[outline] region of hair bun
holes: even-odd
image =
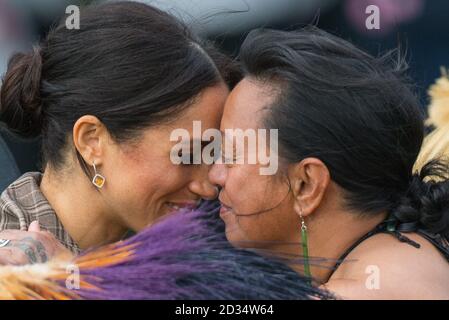
[[[433,160],[428,163],[421,169],[420,173],[413,176],[406,195],[400,201],[394,212],[395,217],[401,222],[418,222],[421,228],[434,234],[441,234],[449,239],[449,180],[447,180],[449,169],[448,165],[440,160]]]
[[[8,69],[4,77],[0,92],[0,121],[5,122],[11,130],[25,137],[30,137],[37,136],[41,133],[42,125],[42,113],[41,86],[42,58],[38,47],[34,47],[33,52],[27,54],[21,53],[17,53],[10,58],[8,65]]]

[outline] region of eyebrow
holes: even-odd
[[[226,133],[226,130],[234,130],[235,129],[228,128],[226,129],[225,128],[225,131],[221,130],[220,131],[220,132],[222,136],[223,137],[228,138],[232,137],[233,139],[235,136],[233,135],[229,136],[231,135],[227,134]]]

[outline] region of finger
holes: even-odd
[[[24,253],[19,250],[11,248],[1,248],[0,251],[0,265],[12,265],[16,266],[21,265],[25,265],[29,263],[29,261]]]
[[[35,221],[31,222],[31,223],[28,228],[28,231],[31,232],[39,232],[41,231],[39,223],[36,219]]]
[[[0,248],[0,265],[7,265],[11,264],[10,258],[11,254],[11,250],[6,248]]]
[[[5,257],[0,256],[0,266],[13,265],[15,264],[9,259],[11,258]]]
[[[0,239],[16,240],[19,241],[25,238],[30,238],[28,237],[34,238],[43,233],[41,232],[43,231],[37,232],[23,231],[15,229],[8,229],[10,230],[6,230],[0,231]]]

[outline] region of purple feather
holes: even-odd
[[[246,250],[235,249],[228,243],[221,229],[220,221],[217,217],[217,207],[210,203],[195,211],[182,211],[168,216],[156,224],[120,244],[119,246],[135,245],[135,253],[129,261],[105,267],[81,270],[81,274],[90,278],[89,282],[101,289],[82,289],[77,292],[82,299],[155,299],[159,300],[188,299],[200,300],[209,299],[289,299],[332,298],[329,294],[309,285],[305,278],[301,276],[282,263]]]

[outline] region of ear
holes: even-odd
[[[316,158],[306,158],[300,162],[290,165],[289,170],[289,176],[294,199],[294,210],[298,215],[307,216],[313,213],[319,206],[330,183],[330,174],[326,165],[320,160]]]
[[[94,116],[86,115],[77,120],[73,128],[73,139],[74,145],[80,154],[89,165],[95,162],[96,165],[101,165],[105,152],[104,148],[105,148],[108,137],[108,133],[105,127],[98,118]]]

